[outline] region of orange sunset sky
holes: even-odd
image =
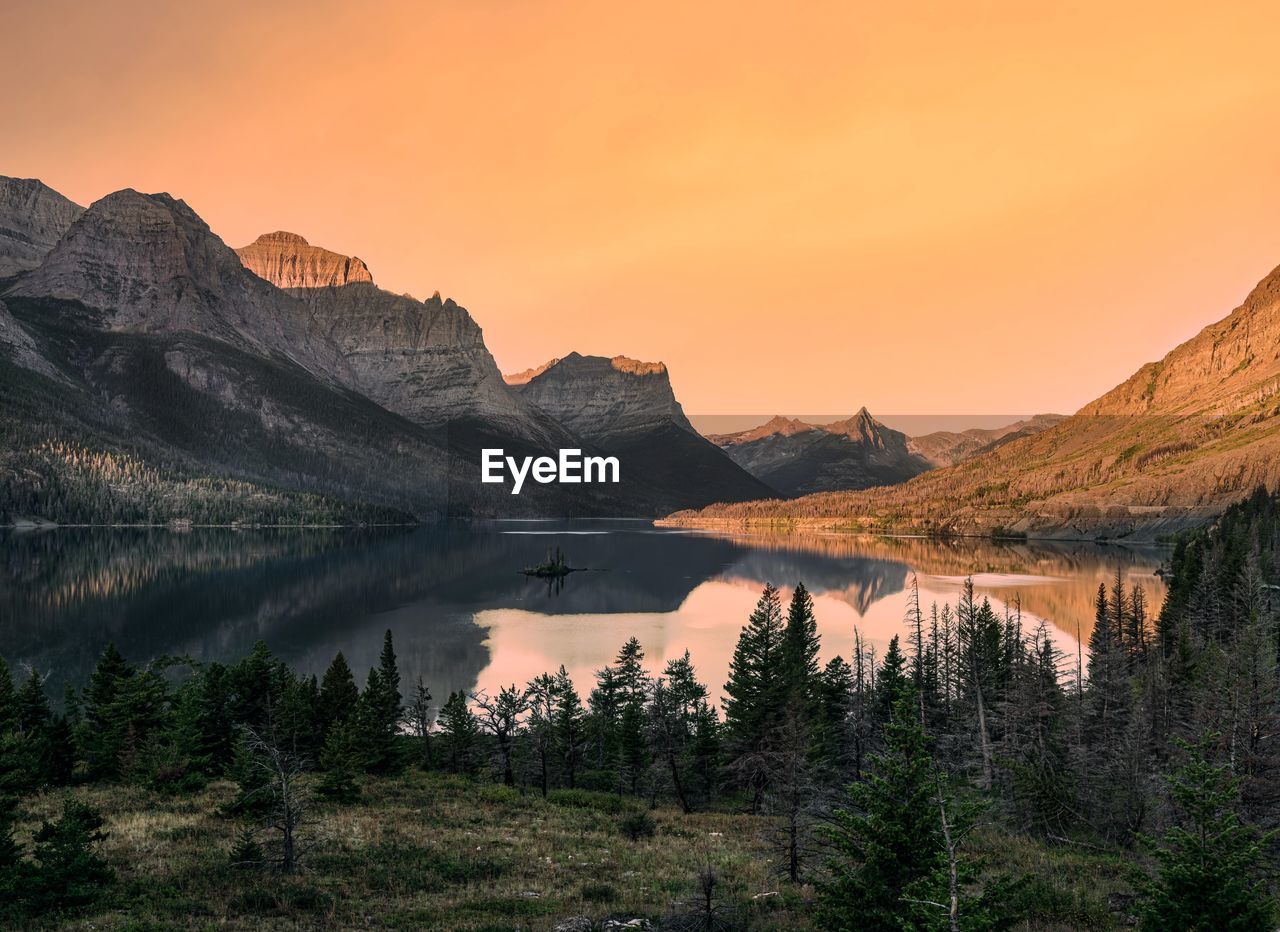
[[[1280,7],[1272,3],[1050,3],[452,2],[86,2],[3,0],[4,53],[0,58],[0,173],[41,179],[83,204],[123,186],[181,196],[232,246],[279,228],[366,260],[382,286],[423,296],[437,289],[471,309],[504,371],[520,370],[571,350],[666,360],[685,409],[694,413],[851,412],[864,403],[876,414],[1072,411],[1229,310],[1280,260]]]

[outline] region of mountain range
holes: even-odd
[[[82,209],[36,180],[0,179],[0,439],[0,519],[69,522],[408,520],[444,515],[658,515],[677,508],[773,494],[687,427],[662,364],[637,364],[614,380],[589,379],[596,406],[573,417],[542,387],[536,404],[504,381],[473,318],[463,307],[436,294],[425,301],[381,290],[363,261],[311,245],[300,235],[277,231],[232,251],[183,200],[122,189]],[[480,450],[498,446],[511,455],[544,455],[566,447],[592,453],[637,449],[664,436],[678,445],[665,457],[674,464],[694,450],[703,464],[688,478],[637,462],[616,486],[576,486],[569,495],[556,486],[530,483],[519,497],[479,481]],[[633,421],[616,415],[652,391],[673,403]],[[572,395],[571,365],[557,375],[562,390]]]
[[[469,311],[437,293],[425,300],[383,290],[364,262],[278,230],[233,251],[186,203],[169,195],[118,190],[83,208],[36,180],[0,178],[0,520],[70,523],[399,522],[442,516],[671,516],[675,525],[771,524],[1052,537],[1153,537],[1205,519],[1259,486],[1280,483],[1280,269],[1267,276],[1232,313],[1067,419],[1045,414],[1001,428],[904,436],[861,410],[851,418],[818,425],[779,416],[754,429],[705,439],[689,423],[663,363],[569,353],[534,369],[503,377]],[[478,481],[481,450],[496,447],[517,458],[569,448],[618,457],[625,467],[619,485],[527,484],[523,495]]]
[[[851,417],[819,425],[779,415],[754,428],[729,434],[712,434],[707,436],[748,472],[789,498],[824,491],[854,490],[902,483],[928,470],[958,463],[1004,442],[1042,430],[1062,419],[1059,415],[1039,415],[995,429],[974,428],[963,431],[938,431],[912,438],[875,419],[864,407]]]
[[[1038,537],[1151,539],[1206,520],[1261,486],[1273,489],[1280,485],[1280,271],[1268,274],[1235,310],[1070,417],[1029,435],[1014,437],[955,465],[926,472],[898,486],[849,492],[824,492],[788,501],[719,505],[670,517],[669,524],[713,526],[755,524],[976,534],[1015,533]]]

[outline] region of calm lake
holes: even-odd
[[[455,689],[495,689],[565,665],[585,694],[594,671],[610,661],[627,637],[638,636],[653,668],[689,649],[699,673],[718,697],[739,631],[767,580],[782,588],[784,597],[801,580],[813,594],[825,658],[850,654],[855,627],[881,654],[891,637],[902,632],[910,577],[917,574],[923,606],[955,600],[965,575],[1001,609],[1018,601],[1027,630],[1045,620],[1062,650],[1074,656],[1078,635],[1088,640],[1097,585],[1121,568],[1129,582],[1144,585],[1154,614],[1163,602],[1165,587],[1155,574],[1165,552],[1108,545],[931,540],[840,535],[717,535],[652,528],[646,521],[450,523],[409,529],[262,530],[74,529],[0,533],[0,652],[15,670],[30,666],[48,675],[50,697],[60,697],[65,683],[84,684],[102,648],[112,640],[132,661],[181,654],[202,660],[238,660],[260,639],[293,668],[320,675],[340,649],[360,675],[376,663],[384,629],[393,630],[405,688],[421,675],[439,702]],[[517,572],[541,561],[552,546],[562,547],[570,565],[590,568],[566,577],[562,588]]]

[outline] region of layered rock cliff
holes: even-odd
[[[671,426],[697,436],[675,397],[665,365],[638,361],[624,356],[610,358],[582,355],[574,352],[543,367],[541,372],[524,383],[514,385],[524,398],[583,438],[606,442],[611,436]]]
[[[360,282],[373,283],[373,278],[364,262],[357,257],[348,257],[332,251],[311,245],[301,235],[282,231],[262,235],[251,244],[236,250],[244,265],[260,277],[284,289],[338,287]]]
[[[36,268],[84,209],[36,179],[22,179],[0,176],[0,278]]]
[[[610,358],[573,353],[547,364],[525,382],[513,384],[523,398],[592,445],[620,459],[624,483],[644,483],[656,489],[657,500],[663,503],[686,503],[675,507],[688,507],[694,502],[737,501],[775,495],[772,488],[754,478],[694,430],[675,396],[665,364],[638,361],[621,355]]]
[[[313,335],[337,345],[350,375],[348,386],[394,412],[426,427],[444,427],[461,419],[480,421],[523,439],[552,446],[573,443],[559,426],[524,402],[506,384],[484,342],[482,331],[465,308],[436,294],[425,301],[379,289],[363,261],[310,245],[297,234],[279,232],[259,237],[254,243],[235,251],[247,269],[305,304],[307,325]]]

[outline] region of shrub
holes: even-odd
[[[656,832],[656,824],[653,818],[647,812],[639,811],[626,816],[619,822],[619,831],[625,837],[633,841],[637,841],[643,838],[652,838]]]

